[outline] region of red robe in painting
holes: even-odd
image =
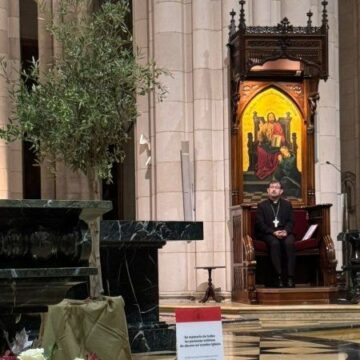
[[[260,139],[259,145],[257,147],[257,162],[255,170],[255,174],[258,178],[262,180],[273,174],[276,169],[278,165],[278,156],[280,152],[278,147],[272,147],[271,143],[274,136],[277,135],[281,137],[281,145],[285,145],[285,139],[284,132],[280,123],[276,121],[271,123],[266,123],[260,131],[259,135]]]

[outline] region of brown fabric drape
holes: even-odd
[[[84,301],[64,300],[59,304],[49,307],[49,311],[46,317],[42,345],[51,360],[74,360],[76,357],[81,358],[86,358],[87,354],[94,353],[101,360],[132,360],[128,337],[127,326],[124,309],[124,300],[120,297],[113,298],[107,297],[102,300],[90,301]]]

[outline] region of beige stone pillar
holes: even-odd
[[[282,0],[281,5],[281,18],[287,17],[292,24],[298,26],[306,26],[307,19],[306,14],[312,6],[311,0],[300,0],[302,1],[294,0]]]
[[[40,80],[44,79],[44,74],[53,63],[54,56],[53,49],[53,41],[52,37],[46,29],[46,24],[48,17],[52,12],[52,0],[45,0],[38,5],[38,44],[39,58]],[[56,198],[55,176],[50,171],[48,167],[48,162],[51,159],[47,159],[41,166],[41,195],[42,199],[52,199]]]
[[[153,132],[152,141],[152,148],[154,179],[154,185],[152,191],[154,198],[154,219],[161,220],[184,220],[180,153],[181,147],[181,141],[189,141],[192,149],[192,94],[184,90],[192,87],[192,64],[191,15],[191,4],[184,2],[160,1],[154,0],[153,7],[154,58],[158,65],[166,68],[171,71],[173,77],[166,77],[162,79],[170,91],[165,100],[160,103],[154,102],[155,110],[152,125]],[[183,242],[169,242],[159,254],[159,283],[161,296],[190,295],[195,289],[195,276],[194,266],[195,262],[194,245]],[[182,271],[182,276],[178,276]]]
[[[281,17],[281,0],[272,0],[271,5],[271,25],[276,25],[282,20]]]
[[[9,2],[10,9],[9,16],[9,60],[14,70],[12,74],[14,81],[18,81],[20,66],[20,15],[19,0]],[[10,152],[9,164],[10,194],[10,198],[22,198],[23,190],[22,165],[22,141],[17,141],[9,144]],[[14,106],[14,104],[10,104],[10,106]]]
[[[360,174],[360,100],[359,96],[360,82],[360,33],[357,26],[360,22],[360,3],[356,0],[351,0],[340,4],[339,10],[339,25],[340,65],[340,98],[341,150],[341,167],[343,171],[349,171],[355,174],[355,184],[359,184]],[[352,204],[353,208],[350,217],[350,229],[360,229],[360,189],[357,185],[354,193],[352,195]]]
[[[75,173],[69,169],[61,162],[56,162],[56,176],[50,172],[46,163],[51,159],[47,159],[41,167],[41,193],[43,199],[53,198],[60,199],[89,199],[89,193],[87,181],[85,175],[79,172]],[[59,0],[45,0],[42,4],[38,6],[38,30],[39,52],[39,57],[40,71],[42,75],[40,79],[43,77],[43,73],[46,72],[56,59],[62,57],[62,47],[50,34],[46,29],[46,23],[49,19],[49,15],[53,14],[56,21],[60,21],[57,15],[57,11],[59,7]],[[88,11],[87,7],[86,9],[80,9],[80,11]]]
[[[226,231],[225,227],[226,221],[224,171],[225,152],[224,127],[228,128],[227,122],[224,118],[224,80],[223,76],[224,52],[222,21],[221,15],[223,10],[221,2],[203,1],[193,3],[193,68],[194,76],[193,80],[194,96],[194,149],[196,184],[196,219],[204,222],[204,241],[196,242],[196,266],[227,265],[226,252]],[[226,269],[217,269],[213,276],[215,286],[226,292]],[[207,273],[203,270],[197,270],[197,287],[199,291],[199,285],[206,283]]]
[[[252,11],[253,15],[253,25],[256,26],[263,26],[270,25],[271,23],[272,0],[253,0],[253,7]]]
[[[342,256],[341,243],[336,240],[336,236],[342,229],[342,210],[340,192],[341,194],[341,175],[335,168],[326,164],[326,160],[334,164],[339,168],[341,167],[340,163],[341,157],[340,150],[339,87],[339,48],[338,25],[338,0],[329,1],[328,8],[329,30],[329,79],[325,82],[321,80],[319,88],[320,98],[318,109],[317,128],[317,148],[318,162],[315,169],[316,181],[316,199],[318,203],[329,203],[333,204],[331,211],[331,235],[334,240],[336,249],[336,255],[338,262],[338,270],[342,262]],[[318,6],[318,25],[321,20],[322,6]]]
[[[0,56],[4,58],[8,64],[9,74],[11,81],[17,81],[19,75],[20,63],[20,37],[19,14],[19,4],[18,0],[11,1],[7,0],[0,0]],[[22,198],[22,149],[20,140],[14,143],[8,144],[1,140],[0,143],[0,198]],[[0,76],[0,124],[3,125],[7,123],[10,115],[13,104],[9,104],[9,88],[4,79]]]
[[[138,110],[140,115],[137,120],[134,133],[135,169],[136,215],[137,219],[146,220],[153,218],[152,207],[152,200],[151,189],[153,181],[154,167],[154,159],[151,160],[151,164],[146,165],[147,160],[152,154],[154,146],[150,123],[154,111],[150,111],[150,96],[138,96],[137,100]],[[138,59],[139,62],[145,64],[149,61],[150,53],[153,54],[152,39],[152,1],[133,0],[133,26],[134,46],[138,48],[140,52]],[[139,145],[141,135],[150,141],[150,148],[146,145]]]

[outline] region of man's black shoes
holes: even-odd
[[[284,284],[281,276],[278,276],[277,283],[277,287],[280,288],[284,288]]]
[[[287,286],[289,288],[293,288],[295,287],[295,283],[293,277],[289,277],[288,279]]]
[[[294,288],[295,286],[294,278],[293,277],[289,277],[287,280],[287,283],[285,284],[282,278],[282,276],[278,276],[277,278],[276,287],[279,288]]]

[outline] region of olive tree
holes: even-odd
[[[73,170],[82,172],[87,176],[91,198],[98,198],[99,179],[111,180],[111,169],[114,163],[121,162],[124,158],[124,144],[129,140],[129,132],[138,115],[136,100],[137,96],[145,95],[153,91],[161,98],[166,93],[158,78],[166,72],[151,62],[144,65],[138,62],[138,53],[134,48],[131,32],[128,28],[126,19],[129,13],[129,4],[126,0],[106,1],[95,11],[85,11],[92,3],[87,0],[61,0],[58,12],[49,17],[48,30],[62,49],[62,55],[41,75],[38,62],[34,60],[29,71],[19,74],[17,81],[12,81],[11,70],[5,60],[1,61],[1,73],[9,83],[10,100],[14,105],[7,125],[0,129],[0,137],[9,142],[21,139],[30,142],[40,164],[45,159],[50,159],[53,165],[60,161]],[[91,263],[100,268],[98,228],[96,224],[90,224],[93,240]],[[97,295],[102,286],[100,275],[92,286],[92,295]]]
[[[138,115],[136,97],[154,90],[161,98],[165,92],[158,77],[166,71],[156,67],[152,62],[142,66],[138,61],[138,54],[134,50],[131,32],[128,28],[126,18],[129,12],[128,1],[106,2],[95,12],[82,11],[92,3],[88,0],[61,0],[58,13],[53,15],[48,22],[48,30],[62,48],[62,54],[45,73],[39,74],[39,63],[34,61],[29,71],[23,73],[18,82],[10,84],[10,97],[15,105],[7,126],[0,130],[0,136],[8,141],[20,139],[29,141],[40,163],[46,158],[53,160],[52,164],[62,160],[71,170],[83,172],[88,177],[90,193],[94,196],[97,191],[98,178],[111,181],[111,170],[113,163],[121,162],[124,158],[124,144],[129,140],[129,132]],[[8,70],[6,62],[2,61],[2,74],[7,77]],[[38,81],[40,74],[42,81]]]

